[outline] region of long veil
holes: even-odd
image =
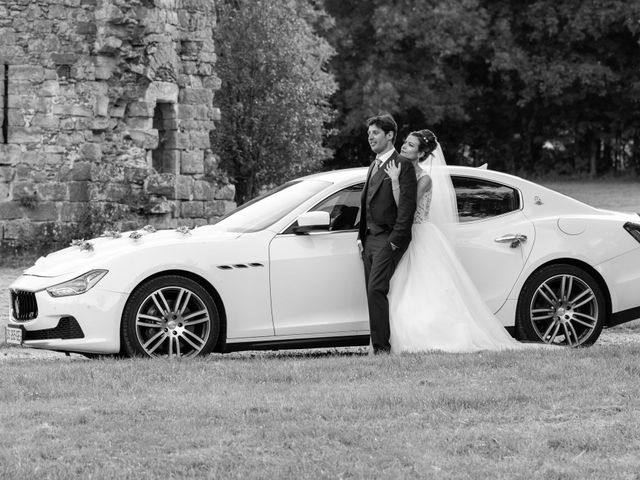
[[[429,212],[429,221],[437,226],[448,239],[451,243],[455,241],[455,226],[458,222],[458,215],[456,198],[454,188],[440,144],[438,143],[436,148],[432,153],[429,159],[430,165],[426,167],[432,180],[432,195],[431,204]]]

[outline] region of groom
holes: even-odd
[[[358,238],[358,245],[363,259],[369,312],[371,338],[374,354],[390,352],[389,304],[387,296],[389,289],[389,283],[397,265],[410,242],[413,219],[416,206],[416,176],[412,162],[398,155],[394,148],[397,126],[392,116],[387,113],[369,118],[367,122],[369,144],[376,157],[369,170],[361,199],[361,216]],[[399,179],[400,189],[398,206],[394,199],[391,180],[384,171],[391,161],[401,166]]]

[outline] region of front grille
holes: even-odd
[[[76,319],[70,316],[60,318],[58,325],[54,328],[50,329],[30,331],[23,329],[23,341],[36,340],[63,339],[71,339],[84,338],[83,332]]]
[[[20,321],[27,321],[36,318],[38,314],[38,308],[35,293],[21,290],[11,290],[11,306],[13,313],[13,319]]]

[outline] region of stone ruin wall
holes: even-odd
[[[0,4],[0,227],[3,242],[41,233],[43,225],[71,226],[88,216],[108,223],[109,217],[116,222],[115,229],[137,228],[149,223],[159,228],[207,224],[234,207],[234,190],[217,171],[217,158],[210,146],[210,137],[221,114],[214,106],[214,93],[221,86],[214,69],[216,58],[212,37],[216,19],[214,0],[6,0]]]

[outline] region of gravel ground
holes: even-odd
[[[27,348],[8,346],[4,343],[4,327],[7,322],[10,309],[8,287],[12,281],[20,275],[24,268],[10,267],[0,267],[0,361],[12,359],[43,359],[67,361],[84,359],[85,357],[74,354],[67,356],[61,353]],[[604,331],[595,345],[609,345],[640,344],[640,319],[627,324]],[[362,348],[348,349],[339,349],[347,352],[362,353]],[[263,354],[273,355],[273,353],[258,353],[258,355]]]

